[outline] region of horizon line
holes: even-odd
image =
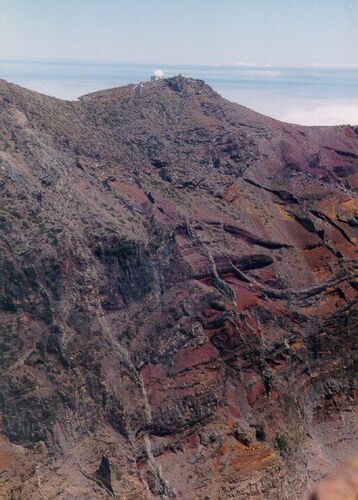
[[[320,63],[300,64],[274,64],[246,62],[220,63],[201,63],[197,64],[191,63],[183,63],[145,62],[139,62],[115,60],[81,59],[70,59],[54,58],[50,59],[42,58],[0,58],[0,63],[45,64],[84,65],[122,65],[138,66],[188,67],[200,67],[223,68],[238,68],[242,67],[249,68],[262,68],[266,69],[279,68],[286,69],[295,68],[306,69],[304,68],[329,69],[358,69],[358,64],[324,64]]]

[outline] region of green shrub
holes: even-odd
[[[93,252],[96,257],[101,260],[110,257],[118,259],[120,261],[124,262],[131,259],[136,253],[136,247],[134,243],[128,242],[122,242],[124,243],[114,245],[108,248],[101,243],[97,244],[93,249]]]
[[[135,245],[132,243],[126,242],[122,244],[111,248],[109,251],[110,254],[120,260],[126,260],[131,258],[135,253]]]
[[[286,432],[281,432],[283,433],[277,433],[275,437],[274,443],[274,447],[279,451],[283,453],[290,454],[293,450],[293,441],[291,436]]]

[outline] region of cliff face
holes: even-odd
[[[357,330],[357,202],[358,130],[352,127],[302,127],[281,123],[224,100],[203,82],[179,77],[145,84],[140,96],[133,85],[92,94],[76,102],[64,102],[0,81],[0,498],[185,498],[189,499],[264,498],[297,498],[308,485],[353,451],[356,444],[354,353]]]

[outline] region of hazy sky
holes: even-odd
[[[0,59],[25,59],[96,60],[146,63],[205,64],[312,65],[358,65],[358,0],[0,0]]]

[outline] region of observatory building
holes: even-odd
[[[160,69],[156,69],[151,77],[151,81],[155,81],[163,79],[165,75],[164,76],[164,72]]]

